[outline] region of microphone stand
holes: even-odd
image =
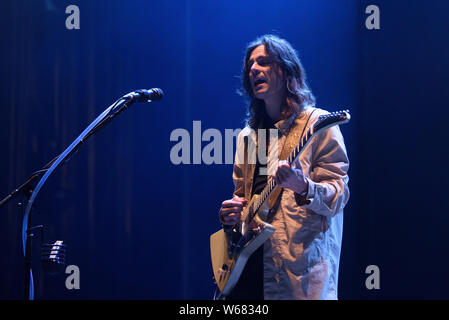
[[[39,191],[52,172],[64,162],[68,162],[73,154],[77,152],[83,143],[90,137],[99,131],[112,121],[112,119],[121,113],[136,102],[151,101],[162,98],[162,91],[157,88],[159,95],[150,100],[153,96],[148,96],[147,90],[137,90],[127,94],[119,99],[99,115],[72,143],[66,150],[52,160],[40,170],[34,173],[20,186],[14,190],[0,202],[0,207],[4,205],[15,196],[22,192],[26,199],[26,206],[23,217],[22,232],[22,242],[25,264],[25,281],[24,296],[25,300],[34,300],[34,291],[33,278],[31,266],[31,240],[33,236],[32,229],[27,226],[31,223],[31,218],[32,206]],[[24,207],[20,201],[17,206]],[[37,184],[36,180],[41,177]]]

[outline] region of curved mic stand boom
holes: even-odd
[[[109,107],[92,122],[72,143],[69,147],[40,170],[31,175],[26,182],[14,190],[0,202],[0,207],[10,200],[14,196],[20,192],[24,193],[27,200],[26,207],[23,218],[22,231],[22,243],[25,262],[25,299],[30,300],[34,300],[34,292],[33,279],[31,267],[31,240],[32,234],[28,226],[31,222],[31,216],[32,206],[37,195],[43,185],[50,175],[63,161],[67,162],[70,158],[81,146],[89,137],[96,133],[108,124],[115,117],[136,102],[149,102],[161,99],[163,94],[161,89],[156,88],[149,90],[141,89],[132,92],[122,97]],[[43,173],[43,175],[33,190],[32,185]]]

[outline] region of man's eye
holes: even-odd
[[[269,63],[268,59],[262,59],[258,61],[258,64],[261,66],[265,66],[269,64]]]

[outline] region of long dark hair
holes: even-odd
[[[265,105],[264,101],[255,97],[252,88],[249,76],[250,67],[247,64],[253,50],[263,44],[268,55],[281,69],[285,78],[286,94],[285,100],[282,107],[281,117],[286,118],[294,113],[299,114],[306,106],[315,104],[315,98],[306,83],[306,75],[303,67],[294,48],[285,40],[273,35],[263,35],[252,42],[247,46],[246,53],[243,64],[242,75],[242,92],[250,98],[248,113],[247,123],[251,128],[256,129],[263,120],[265,116]]]

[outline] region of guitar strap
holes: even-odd
[[[316,110],[315,108],[309,115],[305,124],[302,128],[302,131],[300,135],[301,127],[298,117],[296,117],[289,131],[282,149],[282,151],[279,157],[280,160],[286,160],[295,147],[298,145],[302,138],[306,128],[308,127],[308,124],[312,115]],[[276,211],[280,201],[280,195],[282,194],[283,188],[279,187],[276,187],[267,199],[270,211],[269,215],[271,216]]]

